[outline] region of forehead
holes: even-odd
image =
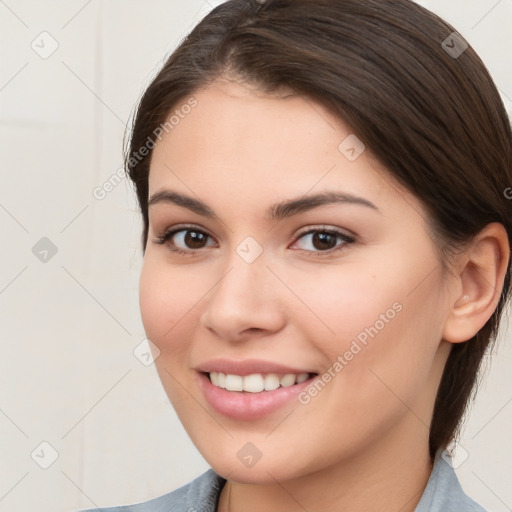
[[[225,80],[216,82],[192,95],[196,106],[180,116],[176,114],[179,105],[170,112],[180,119],[158,142],[153,152],[149,180],[149,196],[164,188],[171,188],[182,192],[225,203],[227,197],[234,206],[244,207],[329,189],[366,196],[374,202],[390,199],[389,195],[394,193],[398,197],[404,192],[392,178],[357,141],[349,126],[323,106],[307,98],[282,91],[277,95],[269,95],[248,84]],[[347,158],[347,144],[354,146],[356,158]]]
[[[338,155],[337,147],[341,137],[349,134],[349,129],[342,122],[329,115],[322,107],[298,96],[282,96],[268,95],[248,84],[224,80],[216,82],[192,95],[197,106],[180,116],[181,105],[175,106],[169,116],[171,129],[158,142],[153,152],[150,179],[156,175],[154,171],[163,162],[175,167],[189,171],[200,168],[203,179],[213,178],[220,179],[220,172],[225,169],[235,169],[240,177],[248,171],[256,171],[261,178],[264,174],[280,175],[289,167],[302,163],[296,171],[323,169],[326,161],[332,166]],[[187,103],[189,99],[185,98],[181,104]]]

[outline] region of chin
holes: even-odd
[[[236,462],[222,461],[208,461],[214,471],[225,479],[239,483],[245,484],[272,485],[277,482],[286,481],[303,475],[294,473],[296,472],[290,472],[291,467],[284,471],[281,463],[269,461],[265,462],[261,460],[252,467],[244,467],[237,459]]]

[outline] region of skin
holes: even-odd
[[[140,307],[147,336],[161,351],[155,362],[163,385],[192,441],[215,471],[229,480],[220,497],[219,511],[370,511],[378,501],[380,511],[414,511],[432,470],[428,454],[428,430],[436,392],[451,345],[469,339],[488,319],[496,306],[509,254],[505,233],[500,225],[489,225],[469,249],[456,257],[449,273],[444,271],[428,230],[427,217],[419,199],[400,187],[366,149],[355,161],[349,161],[337,147],[351,133],[350,128],[320,105],[294,95],[265,95],[252,86],[231,80],[219,80],[194,95],[199,105],[157,143],[153,153],[149,178],[149,197],[166,189],[204,201],[216,215],[209,218],[167,201],[149,206],[150,227],[140,283]],[[207,403],[198,385],[197,366],[212,358],[262,359],[322,373],[349,349],[352,341],[397,303],[402,308],[306,406],[293,399],[287,406],[261,419],[250,421],[233,420],[220,415]],[[377,209],[357,204],[324,205],[277,221],[266,218],[267,208],[285,200],[327,191],[350,193],[373,203]],[[202,247],[190,249],[179,235],[160,245],[154,239],[183,222],[208,235]],[[326,252],[310,236],[301,235],[311,227],[323,232],[335,229],[354,238],[352,244],[335,237],[336,248]],[[253,263],[246,263],[235,250],[248,235],[254,238],[264,251]],[[247,442],[253,443],[263,456],[251,469],[243,466],[236,454]],[[173,252],[173,244],[188,254]]]

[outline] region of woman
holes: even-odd
[[[492,81],[477,55],[449,25],[409,0],[231,0],[214,9],[178,47],[145,92],[136,114],[125,166],[135,185],[144,223],[140,307],[147,336],[153,343],[160,379],[187,432],[212,469],[183,488],[144,504],[108,510],[129,511],[376,511],[480,511],[484,510],[464,494],[450,465],[446,449],[454,441],[475,382],[482,357],[495,336],[511,287],[512,202],[505,193],[512,182],[512,136],[505,110]]]

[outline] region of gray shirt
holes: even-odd
[[[105,512],[216,512],[220,493],[226,481],[211,469],[206,472],[188,484],[168,494],[140,504],[102,509],[95,509],[83,512],[97,512],[101,510]],[[462,489],[453,468],[438,453],[432,472],[420,501],[414,512],[486,512],[483,508],[467,496]]]

